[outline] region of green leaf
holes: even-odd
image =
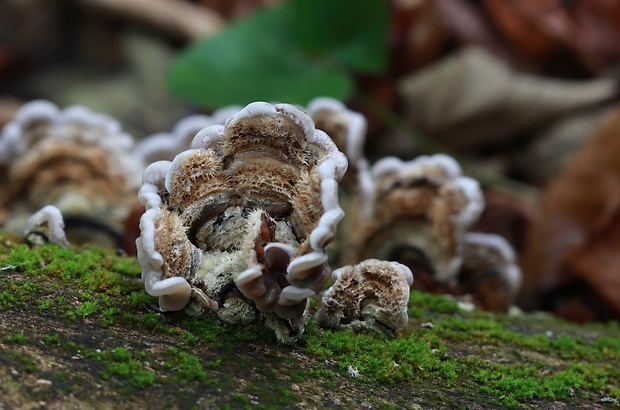
[[[389,13],[388,4],[385,0],[292,0],[294,21],[293,28],[297,43],[304,50],[316,55],[332,59],[349,68],[371,73],[383,73],[387,67],[387,34]]]
[[[218,36],[196,43],[183,52],[172,65],[169,74],[169,87],[171,91],[199,104],[212,108],[235,104],[244,105],[253,101],[280,101],[305,105],[311,99],[318,96],[329,96],[344,101],[353,91],[354,83],[347,69],[380,74],[386,67],[386,37],[388,18],[387,4],[382,0],[337,0],[290,0],[277,7],[266,9],[244,20],[236,22]]]
[[[317,96],[323,95],[345,100],[353,91],[353,82],[349,75],[324,63],[310,60],[300,52],[291,34],[293,21],[291,3],[285,3],[278,7],[265,10],[232,25],[218,36],[193,44],[174,61],[169,73],[169,87],[173,93],[181,95],[196,103],[212,108],[236,104],[244,105],[253,101],[275,101],[302,104]]]

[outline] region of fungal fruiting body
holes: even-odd
[[[212,125],[222,125],[228,117],[239,111],[243,107],[233,106],[218,109],[210,115],[196,114],[190,115],[181,119],[175,124],[170,132],[160,132],[147,136],[137,143],[133,151],[133,155],[137,163],[144,165],[144,168],[154,162],[161,160],[171,160],[178,154],[186,150],[190,147],[192,141],[197,132],[206,127]]]
[[[63,217],[59,209],[52,205],[47,205],[28,218],[28,226],[25,232],[29,242],[33,244],[37,244],[54,243],[64,248],[68,248],[69,244],[65,234]]]
[[[246,323],[263,319],[282,342],[292,343],[302,334],[307,299],[320,291],[331,273],[324,248],[334,237],[336,224],[344,216],[338,200],[338,183],[347,169],[347,159],[324,132],[316,129],[312,120],[304,111],[292,105],[257,102],[247,106],[226,120],[225,124],[206,127],[195,136],[189,149],[179,154],[171,161],[156,161],[146,169],[138,198],[147,210],[141,219],[141,236],[137,241],[138,257],[143,268],[142,278],[148,293],[160,297],[160,307],[165,310],[183,309],[193,297],[193,311],[210,310],[226,322]]]
[[[366,136],[367,124],[365,117],[361,114],[349,109],[341,102],[332,98],[326,97],[318,97],[309,102],[307,107],[307,111],[315,123],[316,127],[326,132],[334,142],[340,151],[346,154],[349,164],[349,169],[346,175],[351,174],[351,179],[356,178],[357,168],[367,166],[367,161],[363,153]]]
[[[6,168],[7,173],[5,193],[0,199],[0,207],[3,211],[5,228],[16,231],[23,231],[31,214],[46,205],[54,205],[62,212],[67,228],[67,235],[75,235],[75,241],[80,242],[80,235],[91,236],[99,227],[103,231],[106,243],[118,239],[118,235],[109,238],[110,231],[119,232],[139,186],[139,176],[141,169],[134,164],[130,152],[133,147],[132,137],[122,132],[118,123],[110,117],[93,112],[82,106],[73,106],[62,110],[49,101],[37,100],[26,104],[18,110],[13,120],[6,125],[0,135],[0,165]],[[84,227],[84,229],[68,230],[74,227]]]
[[[430,276],[434,281],[445,284],[456,284],[458,272],[463,260],[463,236],[468,228],[479,216],[484,206],[482,193],[477,181],[462,175],[460,167],[456,161],[447,155],[438,154],[430,156],[422,156],[410,161],[404,161],[391,157],[382,159],[372,166],[365,177],[372,189],[362,190],[351,206],[355,211],[350,214],[351,220],[347,221],[347,226],[354,227],[354,231],[347,233],[342,252],[346,264],[353,264],[360,260],[371,258],[398,261],[408,266],[416,277]]]
[[[472,295],[475,302],[482,306],[485,310],[496,311],[507,311],[514,301],[520,289],[522,280],[522,273],[516,262],[516,257],[511,245],[502,237],[496,234],[478,233],[471,232],[464,235],[463,263],[459,273],[459,284],[462,291]]]
[[[339,329],[351,329],[358,332],[373,331],[387,337],[394,337],[396,331],[408,322],[407,305],[409,299],[410,289],[414,279],[411,270],[403,264],[373,259],[369,259],[354,265],[346,266],[333,271],[332,276],[333,284],[325,293],[316,316],[319,324],[324,327]]]

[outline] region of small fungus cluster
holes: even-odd
[[[197,302],[215,313],[222,321],[242,323],[260,319],[274,330],[281,341],[296,340],[302,332],[307,299],[320,292],[331,274],[324,247],[334,238],[336,225],[344,214],[338,203],[338,183],[347,169],[347,159],[324,132],[316,129],[310,117],[299,108],[286,104],[253,103],[227,119],[224,125],[212,125],[201,130],[192,141],[191,148],[179,154],[171,161],[158,161],[147,167],[139,198],[147,209],[140,222],[142,234],[138,240],[138,257],[143,267],[143,279],[147,292],[160,298],[160,306],[167,310],[179,310],[187,304],[193,293]]]
[[[122,131],[117,121],[105,115],[93,112],[82,106],[72,106],[62,110],[49,101],[35,100],[24,105],[17,112],[13,120],[6,125],[0,135],[0,168],[6,169],[7,176],[3,194],[0,198],[0,224],[9,230],[21,231],[27,228],[29,215],[48,205],[53,205],[62,212],[70,240],[75,242],[90,241],[94,232],[100,233],[105,244],[116,245],[123,225],[140,183],[139,175],[142,171],[131,155],[134,145],[133,138]]]
[[[26,104],[0,134],[0,165],[8,170],[7,192],[0,204],[1,223],[14,230],[13,222],[33,213],[27,230],[65,247],[64,223],[77,218],[114,229],[122,226],[137,196],[145,210],[140,219],[140,235],[136,242],[145,291],[157,297],[162,311],[184,310],[193,316],[211,316],[231,324],[264,323],[284,343],[294,343],[302,335],[309,312],[309,298],[322,297],[315,318],[322,327],[376,332],[391,338],[406,321],[410,287],[470,294],[486,309],[507,309],[515,297],[522,278],[510,245],[499,236],[467,232],[485,207],[479,183],[463,174],[456,160],[446,155],[422,156],[410,161],[389,157],[370,165],[363,153],[367,127],[365,118],[332,98],[317,98],[304,109],[288,104],[252,103],[245,107],[230,107],[207,115],[196,115],[180,120],[170,133],[153,134],[134,145],[132,138],[121,131],[116,121],[78,106],[61,110],[45,100]],[[142,187],[136,179],[142,173]],[[332,286],[324,290],[331,277]]]

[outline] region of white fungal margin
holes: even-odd
[[[321,183],[321,201],[324,212],[317,225],[310,234],[310,244],[313,251],[292,260],[287,269],[287,277],[290,281],[296,278],[303,278],[304,273],[327,262],[328,258],[324,249],[327,244],[335,237],[335,233],[338,222],[344,217],[344,212],[339,204],[338,191],[338,182],[341,178],[339,164],[330,157],[319,166],[319,175]],[[296,297],[301,297],[302,292],[295,292],[291,289],[284,297],[287,304]]]
[[[393,266],[399,268],[402,272],[409,286],[412,286],[414,279],[413,273],[409,267],[403,264],[396,262],[392,262]]]
[[[92,111],[87,107],[79,105],[70,106],[61,110],[52,102],[45,100],[35,100],[23,105],[16,113],[13,120],[6,125],[0,134],[0,163],[9,163],[25,154],[42,138],[64,142],[85,144],[99,147],[107,153],[111,168],[115,173],[124,177],[128,186],[134,188],[139,187],[139,175],[141,170],[130,151],[134,150],[134,140],[129,134],[122,132],[120,123],[110,116]],[[39,122],[47,128],[41,132],[31,133],[28,127]]]
[[[47,239],[52,243],[57,244],[64,248],[68,248],[69,244],[64,229],[65,225],[61,211],[55,206],[51,205],[47,205],[32,215],[28,220],[28,227],[25,234],[35,231],[43,231],[47,235]]]
[[[145,209],[159,208],[161,203],[161,198],[159,193],[164,187],[165,177],[171,161],[158,161],[148,166],[144,172],[142,178],[143,184],[139,190],[138,195],[138,199],[141,204],[145,206]]]
[[[224,132],[225,127],[221,125],[217,124],[202,128],[195,136],[192,141],[190,145],[190,149],[208,148],[214,144],[222,139]]]
[[[464,241],[468,244],[479,245],[496,251],[501,259],[501,265],[504,269],[504,280],[508,283],[510,288],[516,291],[522,286],[522,272],[517,263],[517,257],[511,244],[505,238],[498,234],[474,232],[469,232],[464,235]]]
[[[479,218],[485,207],[485,202],[483,194],[478,181],[472,178],[465,176],[459,176],[455,181],[467,199],[467,204],[464,210],[459,215],[460,222],[466,229],[470,226]]]
[[[136,241],[138,259],[142,268],[141,279],[145,287],[146,292],[152,296],[158,296],[160,307],[163,311],[175,311],[183,309],[189,301],[191,293],[191,287],[185,278],[179,277],[162,278],[163,257],[155,248],[155,221],[159,216],[161,212],[159,208],[150,208],[142,216],[140,220],[141,235]]]
[[[44,100],[34,100],[25,104],[19,108],[14,117],[14,121],[20,125],[25,127],[36,121],[54,121],[59,118],[60,110],[55,104],[50,101]]]
[[[325,111],[331,112],[337,115],[341,115],[347,118],[347,129],[345,153],[349,160],[356,165],[361,160],[363,160],[363,151],[367,129],[367,122],[365,118],[362,114],[349,110],[341,101],[328,97],[318,97],[309,102],[307,109],[309,115],[313,117],[319,113]]]

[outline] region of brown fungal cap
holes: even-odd
[[[413,282],[413,276],[410,270],[400,263],[370,259],[353,266],[345,266],[333,272],[332,276],[334,283],[324,294],[320,308],[317,314],[318,324],[324,327],[340,329],[349,328],[355,331],[373,331],[388,337],[394,337],[396,331],[408,321],[407,306],[411,286]]]
[[[53,243],[65,248],[69,247],[69,243],[66,237],[64,229],[64,223],[62,215],[59,209],[52,205],[47,205],[32,215],[28,220],[28,226],[26,233],[29,242],[32,242],[32,237],[39,236],[43,241],[43,243]]]
[[[134,159],[145,167],[149,164],[161,160],[171,160],[178,154],[190,148],[191,143],[196,133],[202,129],[211,125],[223,124],[227,118],[241,109],[241,107],[233,106],[218,109],[211,115],[196,114],[190,115],[181,119],[175,124],[170,132],[160,132],[147,136],[137,143],[133,153]]]
[[[482,195],[477,181],[461,175],[461,170],[457,162],[449,156],[439,154],[419,157],[411,161],[405,161],[395,158],[386,158],[376,163],[369,171],[367,176],[371,189],[362,191],[357,206],[363,210],[351,215],[354,221],[347,221],[348,226],[353,226],[355,231],[349,233],[345,239],[345,263],[354,263],[358,260],[372,257],[387,260],[397,260],[408,265],[415,274],[418,269],[426,270],[438,281],[444,283],[454,282],[462,261],[463,234],[478,217],[484,205]],[[412,259],[408,255],[419,255]]]
[[[364,159],[363,150],[365,144],[367,125],[365,117],[359,113],[350,110],[341,102],[332,98],[326,97],[318,97],[309,102],[307,109],[308,113],[316,124],[316,128],[323,130],[330,136],[340,150],[346,154],[351,166],[356,167],[358,162]]]
[[[459,284],[463,291],[472,294],[474,300],[486,310],[496,310],[507,311],[514,301],[521,287],[522,277],[521,271],[516,262],[516,257],[511,245],[502,237],[496,234],[474,233],[466,233],[464,239],[463,263],[459,275]]]
[[[235,306],[235,311],[248,311],[239,307],[248,303],[264,316],[266,324],[273,327],[280,340],[288,342],[297,338],[303,330],[303,314],[308,298],[321,289],[330,273],[324,248],[333,238],[336,225],[344,214],[338,203],[338,182],[346,170],[347,160],[325,133],[315,129],[311,118],[298,108],[287,104],[272,105],[258,102],[249,105],[226,120],[225,124],[206,127],[195,136],[190,149],[178,154],[172,162],[161,161],[149,166],[144,176],[139,198],[148,209],[141,221],[142,233],[138,248],[143,268],[143,279],[148,292],[159,282],[175,277],[184,279],[195,294],[203,293],[206,301],[215,301],[219,319],[235,322],[246,321],[227,310],[227,306]],[[273,315],[277,320],[267,319]]]
[[[46,205],[54,205],[62,211],[67,227],[67,236],[78,238],[82,235],[89,238],[89,233],[102,226],[103,236],[121,229],[124,219],[128,213],[139,184],[140,169],[133,162],[130,152],[133,147],[132,137],[122,132],[118,123],[108,116],[93,112],[82,106],[72,106],[61,110],[49,101],[37,100],[26,104],[20,108],[11,122],[7,124],[0,135],[0,164],[7,169],[6,194],[0,200],[0,207],[6,211],[7,230],[24,230],[27,216]],[[113,235],[104,244],[117,245],[108,241],[118,239]],[[86,223],[89,229],[79,228]]]

